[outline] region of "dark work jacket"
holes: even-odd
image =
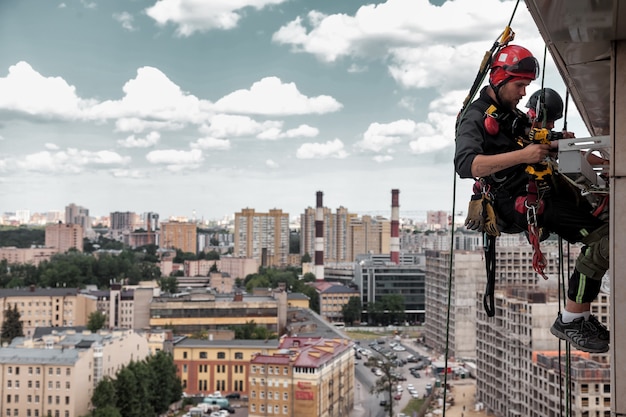
[[[479,98],[470,104],[458,125],[456,134],[455,169],[460,178],[473,178],[471,167],[474,159],[478,154],[493,155],[522,149],[518,143],[517,137],[526,135],[526,130],[530,125],[528,118],[524,113],[518,111],[514,112],[500,109],[497,104],[487,93],[487,86],[481,90]],[[502,190],[511,195],[523,193],[528,182],[528,178],[525,172],[526,164],[521,164],[499,171],[486,178],[487,182],[492,186],[492,191]],[[485,126],[486,111],[490,105],[496,106],[498,117],[499,131],[495,136],[487,133]]]

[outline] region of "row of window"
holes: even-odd
[[[279,405],[274,405],[273,408],[270,404],[268,407],[267,405],[267,413],[270,414],[280,414],[280,409]],[[266,408],[265,404],[261,404],[260,406],[259,404],[259,412],[261,413],[265,413]],[[287,405],[283,405],[282,414],[287,415],[288,413],[288,407]],[[252,413],[256,412],[256,404],[250,404],[250,410]]]
[[[267,386],[271,387],[272,386],[276,386],[276,387],[280,386],[280,381],[276,380],[268,379],[267,382]],[[256,378],[252,378],[250,384],[253,386],[257,384]],[[258,385],[265,386],[266,382],[266,380],[262,378],[260,380],[260,384]],[[285,388],[289,386],[289,381],[284,379],[283,384]]]
[[[280,400],[280,392],[276,391],[277,392],[267,391],[259,391],[259,398],[264,400],[266,396],[269,400],[275,399],[273,400]],[[283,392],[282,399],[284,400],[288,400],[289,396],[288,392]],[[256,397],[256,391],[252,390],[250,394],[250,398],[255,399]]]
[[[6,385],[8,389],[14,388],[19,389],[20,387],[20,380],[7,380]],[[56,385],[56,389],[61,389],[61,381],[48,381],[48,389],[53,389]],[[27,388],[33,388],[33,384],[36,390],[40,388],[40,381],[38,380],[34,381],[34,385],[32,379],[27,382]],[[69,390],[71,386],[69,381],[65,381],[65,389]]]
[[[32,409],[26,409],[26,417],[40,417],[40,410],[38,409],[30,410]],[[7,408],[6,411],[6,416],[11,416],[20,417],[19,409],[14,409],[12,414],[11,409]],[[54,417],[60,417],[60,411],[55,409],[54,413]],[[66,417],[70,416],[70,410],[65,410],[63,415]],[[52,414],[49,410],[45,416],[52,416]]]
[[[214,391],[226,391],[226,380],[214,380]],[[233,383],[233,390],[240,392],[244,391],[244,381],[240,380],[234,380]],[[198,380],[198,391],[207,391],[210,385],[207,380]],[[183,389],[187,389],[187,381],[185,378],[182,382]]]
[[[234,359],[237,360],[243,360],[244,358],[243,353],[241,352],[235,352],[234,355]],[[200,351],[199,354],[199,359],[208,359],[208,352],[206,351]],[[217,359],[226,359],[226,352],[217,352]],[[183,355],[183,359],[188,359],[188,352],[184,350]]]
[[[256,374],[258,370],[259,375],[260,374],[266,374],[265,370],[266,370],[265,366],[258,366],[252,365],[251,368],[251,374]],[[272,375],[272,374],[279,375],[280,375],[280,367],[276,366],[275,367],[269,366],[267,366],[267,374]],[[283,375],[288,375],[289,373],[289,368],[285,366],[281,368],[283,368]]]
[[[20,366],[12,367],[14,366],[7,366],[7,374],[12,375],[15,371],[15,375],[20,375]],[[29,375],[33,375],[33,370],[35,373],[35,375],[41,375],[41,367],[28,367],[27,371]],[[54,368],[50,367],[48,370],[48,375],[54,375],[54,369],[56,369],[56,375],[61,375],[61,367]],[[71,376],[71,368],[66,368],[66,376]]]
[[[61,396],[52,396],[50,394],[47,398],[47,404],[50,405],[54,404],[59,405],[61,404]],[[16,394],[12,396],[11,394],[7,394],[6,399],[6,403],[20,403],[20,395]],[[27,403],[40,403],[40,395],[34,395],[34,396],[30,394],[26,396]],[[70,405],[70,397],[65,395],[65,405]]]

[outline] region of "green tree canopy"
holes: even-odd
[[[99,311],[95,311],[90,313],[88,319],[87,327],[90,331],[94,333],[103,328],[106,322],[106,315]]]
[[[1,338],[2,342],[10,342],[16,337],[24,337],[23,328],[23,322],[20,320],[21,316],[17,308],[17,304],[13,304],[13,306],[8,308],[4,313],[4,320],[2,326],[1,334]]]
[[[344,321],[352,325],[355,321],[360,321],[361,317],[362,305],[360,296],[354,296],[349,299],[348,303],[342,306],[342,313]]]

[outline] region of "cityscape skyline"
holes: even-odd
[[[401,211],[453,210],[453,165],[454,121],[486,51],[502,31],[515,9],[515,42],[529,47],[542,63],[545,45],[525,6],[515,8],[515,0],[499,1],[388,0],[364,4],[361,0],[312,4],[303,0],[242,0],[235,5],[201,4],[192,0],[139,2],[93,1],[46,3],[27,0],[0,4],[0,115],[0,195],[2,212],[56,210],[71,202],[89,208],[95,216],[130,208],[138,212],[158,211],[164,219],[175,215],[217,220],[248,206],[264,211],[277,207],[292,215],[313,204],[315,191],[324,191],[327,207],[345,206],[358,213],[388,211],[390,189],[401,189]],[[566,95],[561,78],[549,55],[541,78],[529,87],[527,96],[544,84]],[[471,191],[471,181],[458,180],[455,212],[465,210]],[[580,137],[588,134],[573,105],[569,107],[568,127]]]

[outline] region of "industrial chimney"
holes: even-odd
[[[399,250],[400,246],[399,241],[399,189],[392,189],[391,220],[391,228],[390,251],[390,258],[391,262],[395,264],[399,264]]]
[[[324,223],[323,198],[323,192],[319,191],[316,194],[315,228],[315,255],[314,272],[317,281],[324,281],[324,237],[323,233]]]

